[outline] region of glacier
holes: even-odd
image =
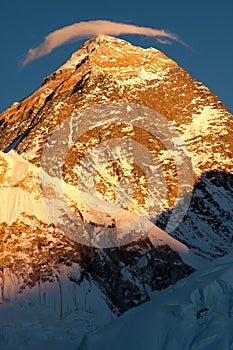
[[[205,269],[198,270],[193,274],[162,291],[153,293],[150,301],[137,307],[129,311],[105,327],[85,337],[77,350],[132,350],[219,350],[233,350],[233,253],[229,255],[211,262]]]

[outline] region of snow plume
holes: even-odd
[[[122,34],[135,34],[149,36],[154,37],[160,42],[164,43],[168,43],[169,39],[177,41],[184,44],[178,37],[177,35],[168,32],[162,29],[161,30],[133,25],[102,20],[96,20],[94,21],[82,22],[67,26],[57,30],[53,32],[46,36],[44,41],[38,47],[29,49],[26,57],[22,63],[22,67],[23,66],[36,59],[52,52],[56,48],[62,45],[71,41],[80,39],[82,38],[94,36],[99,34],[112,35],[118,36]]]

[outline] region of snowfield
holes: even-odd
[[[231,255],[218,259],[210,264],[205,270],[199,271],[163,291],[153,293],[151,301],[129,311],[109,325],[99,330],[84,338],[78,350],[132,350],[229,350],[233,349],[233,253]]]

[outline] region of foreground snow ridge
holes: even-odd
[[[14,151],[7,153],[0,152],[0,161],[1,169],[0,180],[1,178],[0,187],[0,223],[5,222],[12,225],[20,216],[23,213],[34,216],[38,219],[48,223],[49,219],[40,197],[40,193],[38,177],[38,169],[34,166],[25,160]]]
[[[102,329],[84,338],[78,350],[132,350],[165,350],[229,350],[233,349],[233,254],[223,258],[219,259],[213,263],[203,272],[198,271],[194,274],[161,292],[155,292],[151,301],[127,312],[121,317]]]

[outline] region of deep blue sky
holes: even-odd
[[[62,27],[76,22],[100,19],[122,22],[168,30],[175,33],[191,46],[194,50],[189,50],[183,46],[174,42],[170,45],[158,44],[155,39],[129,35],[120,36],[134,44],[146,47],[154,46],[172,58],[184,68],[196,79],[202,82],[212,90],[223,102],[232,113],[233,110],[233,0],[197,0],[193,1],[181,0],[164,0],[160,1],[154,0],[119,0],[115,1],[91,0],[46,0],[34,1],[30,0],[10,1],[0,4],[0,19],[1,41],[0,68],[1,85],[0,104],[0,112],[9,107],[14,101],[18,101],[31,93],[39,87],[44,77],[56,69],[68,59],[72,52],[77,50],[85,40],[81,40],[58,48],[51,54],[28,64],[25,68],[19,71],[18,66],[24,54],[26,54],[29,48],[38,46],[47,34]]]

